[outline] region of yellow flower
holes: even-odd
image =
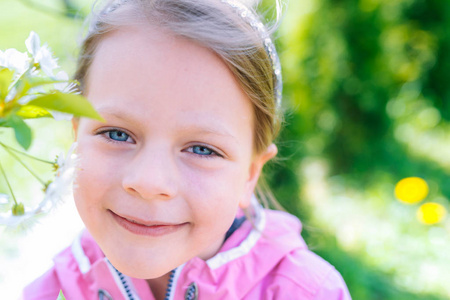
[[[445,217],[447,213],[447,212],[444,206],[438,203],[430,202],[429,202],[422,205],[421,205],[417,211],[417,217],[419,221],[427,225],[430,225],[438,223],[442,221]]]
[[[401,180],[396,184],[395,189],[395,194],[396,198],[405,203],[412,204],[418,203],[424,199],[428,195],[429,189],[427,184],[425,180],[421,178],[417,177],[409,177]]]

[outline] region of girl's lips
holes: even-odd
[[[181,229],[189,223],[170,223],[154,221],[150,222],[135,219],[126,217],[120,216],[110,210],[108,211],[116,222],[125,229],[135,234],[142,235],[157,237],[172,233]]]

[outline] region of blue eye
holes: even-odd
[[[208,148],[204,146],[193,146],[192,148],[192,152],[199,155],[204,155],[206,156],[214,154],[215,152]]]
[[[122,131],[116,130],[111,130],[107,132],[109,138],[115,141],[124,142],[128,140],[129,139],[129,135]]]

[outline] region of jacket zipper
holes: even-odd
[[[125,275],[124,275],[118,270],[114,267],[113,268],[117,274],[124,289],[127,295],[128,300],[135,300],[133,296],[130,288],[127,282]],[[167,287],[164,300],[170,300],[170,297],[174,283],[175,274],[177,269],[173,269],[170,273]]]
[[[168,283],[166,290],[165,296],[165,300],[169,300],[172,290],[173,282],[175,274],[175,270],[177,269],[175,269],[170,272]]]
[[[129,300],[134,300],[134,298],[131,292],[131,290],[128,284],[124,275],[114,267],[114,269],[119,277],[122,285],[126,292],[128,299]]]

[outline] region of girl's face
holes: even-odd
[[[80,160],[74,195],[79,213],[88,229],[112,264],[125,274],[139,278],[156,278],[194,257],[208,259],[218,251],[239,207],[247,207],[262,167],[266,161],[275,155],[277,149],[272,145],[266,153],[256,155],[253,151],[253,127],[254,121],[252,105],[225,64],[212,52],[190,41],[175,37],[152,28],[141,29],[130,27],[107,34],[98,47],[88,75],[87,97],[107,122],[102,123],[88,118],[75,123]]]

